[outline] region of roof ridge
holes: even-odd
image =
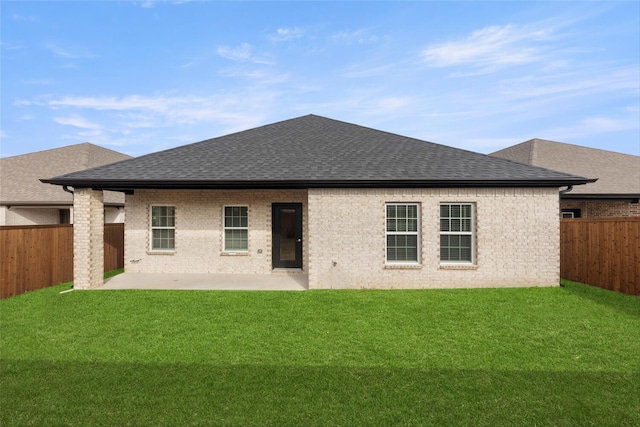
[[[617,152],[618,151],[607,150],[599,148],[591,147],[575,144],[558,141],[541,138],[535,138],[531,140],[534,140],[540,143],[547,143],[562,146],[566,146],[573,147],[577,149],[597,150],[602,152],[620,155],[632,157],[640,157],[636,155],[632,154]]]
[[[37,154],[41,154],[56,150],[68,150],[76,148],[85,151],[92,149],[98,149],[121,155],[127,155],[127,154],[95,144],[86,141],[80,143],[72,144],[59,147],[55,147],[46,149],[9,156],[0,158],[0,160],[5,159],[11,159],[24,156],[28,156]]]

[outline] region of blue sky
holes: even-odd
[[[535,137],[640,155],[640,2],[287,2],[113,1],[55,2],[1,1],[1,155],[5,157],[87,141],[136,156],[307,114],[315,114],[486,154]]]

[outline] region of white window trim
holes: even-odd
[[[149,207],[149,251],[155,253],[172,253],[176,251],[176,235],[177,235],[175,223],[176,223],[176,216],[177,208],[175,205],[157,204],[151,204]],[[153,207],[174,207],[174,227],[159,227],[161,226],[153,227]],[[164,229],[170,229],[174,230],[174,249],[153,249],[153,230],[162,230]]]
[[[223,231],[222,240],[223,253],[249,253],[249,227],[250,223],[249,214],[249,205],[224,205],[222,208],[222,227]],[[236,207],[243,208],[247,208],[247,227],[226,227],[226,219],[225,212],[227,207],[231,208]],[[230,250],[226,248],[226,230],[247,230],[247,249],[234,249]]]
[[[414,266],[421,265],[421,204],[417,202],[386,202],[384,206],[385,218],[385,224],[384,228],[385,232],[384,246],[385,254],[385,265],[396,266]],[[417,226],[415,232],[391,232],[387,231],[387,207],[391,205],[412,205],[417,207]],[[387,235],[417,235],[417,257],[416,261],[389,261],[387,257]]]
[[[444,235],[471,235],[471,261],[443,261],[440,257],[440,264],[443,265],[464,265],[462,266],[476,265],[476,207],[475,203],[467,202],[441,202],[438,206],[438,227],[440,227],[440,207],[443,205],[467,205],[471,207],[471,231],[467,232],[454,232],[440,231],[439,236]],[[438,251],[440,252],[441,248],[440,239],[438,236]]]

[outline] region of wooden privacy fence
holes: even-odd
[[[37,226],[10,226],[0,227],[0,299],[1,299],[73,280],[73,225],[39,225]],[[105,272],[110,271],[124,267],[124,224],[104,224],[104,262]]]
[[[597,218],[561,219],[561,234],[561,273],[562,278],[632,295],[640,295],[640,217],[619,217],[614,218]]]
[[[124,223],[118,223],[116,224],[105,224],[104,229],[104,273],[118,269],[124,268]]]

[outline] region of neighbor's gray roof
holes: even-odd
[[[53,178],[45,181],[55,184],[117,189],[154,188],[273,188],[431,186],[525,185],[554,186],[586,183],[585,178],[525,165],[514,162],[313,115],[300,117],[143,156],[122,162]]]
[[[130,156],[89,143],[83,143],[10,157],[0,158],[0,205],[24,205],[28,206],[45,205],[69,205],[73,203],[73,196],[59,187],[43,184],[40,179],[98,166],[132,158]],[[124,205],[124,194],[107,192],[105,196],[105,204]]]
[[[583,176],[598,178],[597,182],[574,188],[571,192],[566,194],[567,197],[588,196],[598,197],[611,196],[629,196],[637,198],[640,196],[640,156],[631,155],[558,142],[536,138],[493,153],[490,155],[523,163]]]

